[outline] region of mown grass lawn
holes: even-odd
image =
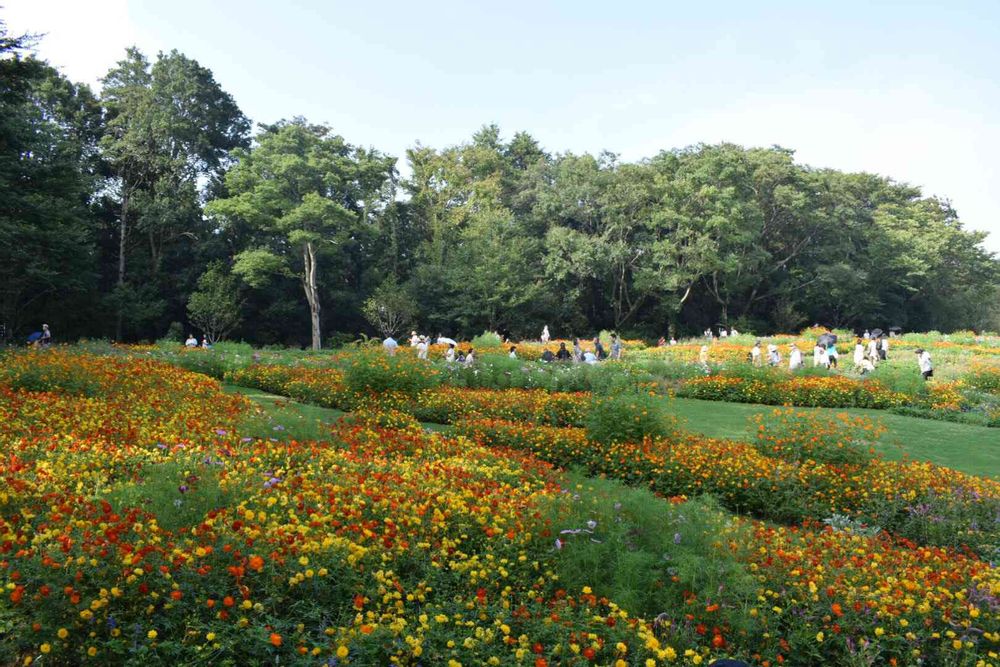
[[[796,408],[800,410],[815,410],[833,413],[847,412],[856,415],[864,415],[883,422],[889,429],[879,448],[880,453],[888,460],[899,460],[907,456],[914,460],[923,460],[971,474],[1000,478],[1000,429],[903,416],[879,410],[852,409]],[[747,439],[747,424],[750,417],[774,410],[773,406],[675,398],[671,403],[671,412],[681,418],[683,426],[689,430],[717,438]]]

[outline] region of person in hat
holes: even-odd
[[[52,335],[48,324],[42,324],[42,334],[38,342],[40,347],[47,347],[51,345],[52,339]]]
[[[421,340],[421,336],[419,336],[415,330],[411,331],[411,335],[409,341],[411,347],[417,347]]]
[[[933,377],[933,364],[929,352],[919,347],[915,352],[918,357],[918,364],[923,378],[926,382],[931,377]]]

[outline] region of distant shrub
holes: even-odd
[[[389,356],[380,351],[367,351],[356,354],[350,361],[345,371],[344,379],[348,389],[357,394],[376,394],[391,393],[413,396],[422,390],[435,386],[438,382],[438,372],[432,365],[408,355]]]
[[[493,348],[500,347],[502,343],[500,335],[494,332],[484,331],[483,333],[473,338],[470,344],[475,348]]]
[[[865,465],[875,458],[873,445],[886,430],[884,426],[866,417],[855,417],[842,413],[832,417],[819,413],[785,409],[776,409],[768,413],[755,415],[750,421],[754,445],[763,454],[793,462],[810,460],[822,463]]]
[[[641,443],[646,436],[654,438],[665,437],[676,431],[677,424],[675,419],[666,413],[663,399],[649,394],[636,392],[600,397],[595,399],[586,419],[586,433],[589,440],[603,444],[622,443],[626,442]]]

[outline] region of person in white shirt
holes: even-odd
[[[881,340],[881,344],[880,357],[882,360],[886,360],[889,347],[889,342],[887,337],[883,337]]]
[[[871,360],[863,356],[859,365],[860,369],[860,374],[864,375],[872,371],[874,371],[875,367]]]
[[[803,366],[803,360],[801,352],[795,343],[790,345],[789,366],[790,370],[797,370]]]
[[[878,344],[877,339],[872,338],[871,339],[869,335],[867,344],[868,350],[868,355],[873,361],[879,359]]]
[[[383,346],[389,355],[390,356],[395,356],[398,346],[398,344],[396,340],[390,336],[383,341]]]
[[[865,357],[865,351],[864,346],[860,337],[856,342],[854,349],[853,359],[855,367],[860,367]]]
[[[586,351],[583,355],[583,361],[588,364],[596,364],[598,361],[596,355],[590,351]]]
[[[511,346],[509,349],[509,353],[508,355],[510,359],[517,359],[516,348],[515,346]]]
[[[191,333],[185,342],[185,346],[189,348],[196,348],[199,344],[197,338]]]
[[[933,377],[933,364],[929,353],[925,349],[918,348],[915,352],[918,356],[918,363],[922,376],[925,381],[932,377]]]
[[[773,344],[768,344],[768,362],[770,366],[776,366],[780,365],[781,361],[780,354],[778,350],[777,345]]]
[[[739,333],[735,328],[732,328],[730,332],[730,336],[734,336],[734,337],[739,335]]]
[[[676,339],[672,337],[669,342],[670,346],[677,345],[677,341]]]
[[[411,335],[409,341],[411,347],[417,347],[420,342],[422,337],[417,334],[416,331],[411,331]]]
[[[827,349],[825,346],[820,345],[818,346],[819,362],[819,366],[829,369],[830,367],[830,361]]]
[[[450,343],[446,352],[445,357],[446,362],[451,363],[455,361],[455,345]]]
[[[544,343],[548,343],[550,339],[550,334],[547,324],[543,328],[541,336],[541,341]]]
[[[720,330],[719,338],[725,338],[729,336],[728,331],[724,328]]]
[[[703,365],[707,367],[709,355],[708,346],[703,344],[700,349],[699,356],[699,363]]]
[[[762,365],[761,341],[757,340],[752,348],[750,352],[752,365],[758,367]]]
[[[814,347],[813,354],[813,366],[818,367],[822,365],[822,356],[824,349],[821,345],[817,342]]]
[[[428,341],[425,337],[421,337],[416,347],[417,349],[417,357],[424,360],[428,359],[428,355],[429,345]]]
[[[474,363],[475,359],[474,354],[474,349],[471,347],[468,353],[465,358],[464,363],[465,366],[470,366]]]

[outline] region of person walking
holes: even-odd
[[[449,345],[445,355],[445,359],[447,363],[451,363],[455,361],[456,357],[456,347],[453,343]]]
[[[580,362],[584,361],[584,354],[578,337],[574,337],[573,342],[573,362]]]
[[[861,338],[856,339],[853,356],[853,361],[856,368],[861,366],[865,356],[865,352],[864,345]]]
[[[709,349],[707,345],[702,345],[699,352],[699,363],[703,366],[707,368],[708,364],[709,356]]]
[[[394,357],[398,348],[398,343],[392,336],[388,336],[382,343],[384,348],[390,357]]]
[[[612,335],[611,352],[611,360],[620,360],[622,353],[622,347],[620,339],[617,334]]]
[[[802,367],[803,363],[802,353],[795,343],[790,344],[789,365],[790,370],[794,371]]]
[[[550,334],[548,326],[544,325],[542,330],[541,339],[542,343],[548,343],[550,339]]]
[[[919,347],[915,352],[918,356],[918,364],[924,381],[926,381],[933,376],[933,364],[929,352]]]
[[[417,352],[417,358],[419,359],[428,360],[429,343],[428,339],[425,337],[420,337],[420,338],[416,346]]]
[[[839,353],[838,352],[835,343],[830,342],[826,348],[828,363],[828,367],[833,368],[837,368],[838,366]]]
[[[880,345],[879,352],[881,360],[887,360],[888,356],[889,342],[887,337],[880,337]]]
[[[754,345],[751,349],[750,354],[750,359],[753,366],[760,367],[762,364],[762,360],[761,341],[757,340]]]
[[[868,339],[867,346],[868,357],[872,359],[873,363],[880,359],[878,348],[878,343],[877,339],[869,337]]]
[[[823,354],[824,350],[823,346],[818,342],[814,345],[813,356],[813,367],[818,367],[823,364],[822,359]]]

